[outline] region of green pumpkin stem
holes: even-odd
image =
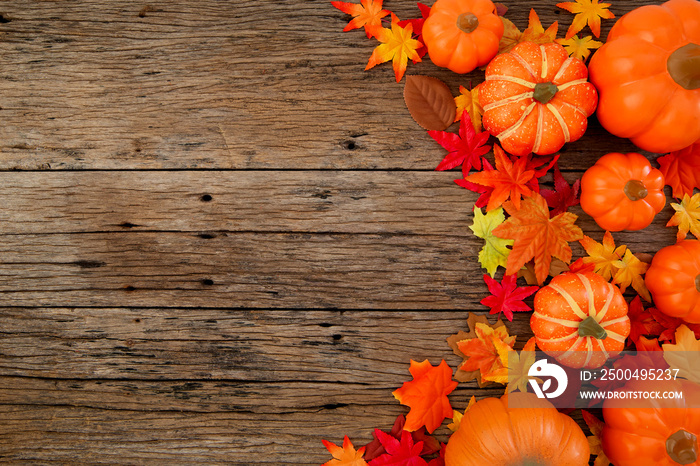
[[[694,90],[700,88],[700,44],[690,43],[675,50],[669,57],[667,61],[667,70],[676,83],[685,89],[690,90]]]
[[[700,274],[698,274],[695,279],[695,285],[698,292],[700,292]]]
[[[457,19],[457,27],[462,31],[466,33],[470,33],[477,29],[479,25],[479,21],[476,15],[470,12],[466,12],[459,15]]]
[[[596,321],[594,317],[590,316],[580,322],[578,329],[579,336],[584,337],[593,337],[600,340],[607,338],[607,333],[603,327]]]
[[[672,460],[679,464],[684,465],[695,463],[698,459],[699,455],[697,439],[695,435],[684,430],[680,429],[666,439],[666,447],[667,453]]]
[[[638,180],[629,180],[624,186],[623,190],[626,195],[631,201],[635,201],[643,199],[648,195],[648,191],[646,187],[642,181]]]
[[[539,83],[535,85],[533,98],[539,102],[545,104],[551,100],[555,95],[559,91],[556,85],[550,82],[545,83]]]

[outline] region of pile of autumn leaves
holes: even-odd
[[[564,271],[594,271],[620,288],[623,293],[629,286],[638,293],[630,303],[628,315],[631,321],[630,343],[639,351],[663,351],[665,362],[654,359],[655,367],[669,366],[682,369],[685,377],[700,383],[700,368],[677,367],[687,363],[673,360],[673,351],[700,351],[700,325],[688,325],[679,319],[669,317],[651,307],[645,308],[641,300],[652,302],[643,280],[651,258],[631,251],[627,246],[615,244],[612,234],[606,231],[600,243],[586,236],[575,223],[577,216],[567,210],[579,203],[580,179],[571,184],[564,179],[557,166],[558,155],[513,157],[496,145],[493,149],[495,167],[484,157],[492,150],[486,143],[491,135],[481,131],[481,109],[478,103],[478,87],[470,90],[463,88],[455,101],[455,120],[460,122],[458,133],[443,131],[427,131],[448,152],[436,170],[449,170],[461,166],[463,178],[454,182],[478,194],[471,231],[485,242],[477,260],[487,272],[483,277],[490,294],[480,302],[494,314],[502,314],[511,322],[514,312],[531,310],[524,300],[536,292],[549,276],[555,276]],[[389,433],[375,428],[373,442],[356,450],[346,436],[342,446],[322,441],[334,458],[324,465],[375,465],[444,466],[442,443],[429,435],[450,417],[449,429],[456,431],[463,414],[453,410],[447,397],[459,383],[474,380],[481,386],[494,383],[504,384],[506,393],[516,390],[527,391],[528,370],[535,360],[535,339],[531,338],[519,353],[513,349],[517,336],[511,336],[501,320],[491,325],[485,317],[469,314],[467,322],[469,332],[459,332],[447,339],[448,344],[463,360],[455,374],[444,360],[435,367],[427,361],[409,363],[412,379],[393,392],[394,398],[411,409],[406,417],[399,416]],[[333,1],[333,6],[354,17],[344,30],[364,27],[368,36],[382,42],[372,54],[366,69],[389,60],[393,61],[397,81],[401,80],[409,58],[417,63],[426,52],[420,41],[422,22],[429,13],[429,7],[418,3],[423,18],[400,21],[391,13],[391,29],[382,27],[381,20],[391,12],[382,9],[382,0],[361,0],[360,4]],[[556,39],[557,23],[544,30],[535,12],[531,10],[529,27],[522,33],[504,17],[505,33],[500,45],[503,53],[521,41],[560,42],[572,56],[585,60],[592,49],[603,45],[589,37],[580,38],[576,35],[587,23],[597,38],[600,32],[600,18],[613,18],[606,5],[589,0],[557,4],[576,15],[565,39]],[[678,241],[690,233],[700,239],[700,193],[692,195],[695,187],[700,188],[700,180],[693,177],[700,166],[700,156],[685,153],[686,149],[657,158],[660,168],[679,203],[670,203],[676,212],[667,226],[678,226]],[[601,420],[584,411],[584,418],[593,435],[589,439],[597,466],[609,464],[600,447]],[[634,369],[640,360],[625,356],[615,361],[613,367]],[[571,264],[572,255],[571,242],[578,242],[587,254]],[[554,189],[540,189],[540,180],[552,170]],[[494,278],[499,266],[506,270],[500,281]],[[529,286],[517,286],[516,279],[523,276]]]

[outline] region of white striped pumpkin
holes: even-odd
[[[598,96],[595,87],[587,81],[588,73],[585,63],[569,56],[562,46],[556,43],[540,44],[524,42],[519,44],[510,51],[496,56],[487,67],[484,82],[479,85],[479,99],[484,111],[482,123],[485,129],[499,139],[504,150],[516,156],[526,155],[532,152],[541,155],[551,154],[559,150],[565,143],[579,139],[587,128],[587,119],[597,108]]]
[[[627,315],[628,306],[619,288],[592,272],[577,273],[567,272],[553,278],[549,284],[539,290],[535,296],[534,305],[535,310],[531,317],[530,324],[540,349],[568,367],[593,369],[602,366],[608,358],[615,355],[624,348],[626,338],[630,332],[630,321]]]

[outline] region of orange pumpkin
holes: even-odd
[[[627,315],[628,306],[619,289],[598,275],[592,272],[576,273],[566,272],[553,278],[549,284],[538,291],[534,299],[534,312],[531,317],[530,324],[538,347],[564,365],[575,368],[596,368],[602,366],[608,358],[615,355],[624,348],[625,340],[630,332],[630,321]]]
[[[431,8],[429,16],[424,22],[422,30],[422,38],[432,62],[438,66],[447,68],[457,73],[467,73],[478,67],[486,64],[497,54],[500,40],[504,31],[503,21],[495,14],[495,7],[491,0],[437,0]]]
[[[485,398],[474,404],[464,415],[456,432],[451,435],[445,450],[445,466],[469,466],[531,464],[546,466],[584,466],[588,464],[590,452],[586,436],[576,422],[570,417],[561,413],[547,400],[540,399],[531,393],[514,392],[499,398]],[[517,405],[526,407],[509,407],[509,402],[515,401]]]
[[[667,200],[663,191],[664,181],[663,174],[657,169],[653,168],[647,158],[637,153],[622,154],[618,153],[610,153],[602,157],[584,173],[581,182],[580,204],[582,209],[595,220],[601,228],[609,231],[640,230],[651,224],[655,215],[662,210]]]
[[[506,53],[497,55],[488,65],[485,75],[485,82],[479,85],[479,98],[484,111],[482,122],[486,130],[497,137],[506,151],[518,157],[532,152],[542,155],[555,153],[566,143],[580,138],[587,128],[587,118],[596,110],[597,94],[593,85],[587,82],[587,67],[580,60],[570,57],[561,45],[554,43],[540,45],[524,41]]]
[[[690,464],[700,466],[700,451],[697,438],[700,434],[700,385],[689,381],[679,379],[667,381],[634,380],[626,384],[620,392],[654,393],[659,392],[682,392],[684,397],[676,399],[610,398],[603,403],[603,413],[605,425],[602,431],[602,447],[609,460],[617,466],[674,466]]]
[[[693,0],[671,0],[663,4],[642,6],[622,16],[611,29],[606,42],[593,56],[589,65],[590,79],[600,94],[597,116],[603,127],[616,136],[628,138],[641,149],[658,153],[674,151],[689,146],[700,138],[700,27],[698,23],[700,16],[700,2]]]
[[[645,276],[645,284],[652,295],[655,306],[660,311],[670,316],[680,318],[690,323],[700,323],[700,240],[686,239],[672,245],[664,247],[655,254]]]

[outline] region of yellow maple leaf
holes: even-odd
[[[321,466],[367,466],[367,464],[362,457],[365,451],[365,447],[361,447],[356,451],[348,436],[344,436],[343,447],[338,446],[331,442],[324,440],[321,441],[335,459],[330,460]]]
[[[465,409],[463,414],[456,410],[453,411],[452,423],[448,424],[448,428],[453,432],[457,431],[463,417],[468,411],[476,402],[475,396],[473,394],[466,408]]]
[[[538,16],[534,9],[530,9],[528,28],[524,30],[520,38],[519,42],[533,42],[538,44],[542,44],[554,42],[558,31],[558,22],[555,22],[545,30],[544,29]]]
[[[369,59],[365,71],[381,63],[392,61],[397,83],[401,80],[406,70],[408,60],[409,58],[415,63],[422,61],[416,50],[424,45],[417,40],[412,38],[413,32],[413,27],[412,23],[408,23],[404,28],[399,25],[399,19],[392,13],[392,20],[391,29],[378,26],[367,27],[370,32],[381,44],[375,48]]]
[[[644,281],[643,275],[649,267],[649,264],[640,260],[627,248],[621,260],[615,261],[611,264],[619,269],[614,274],[612,283],[618,285],[623,293],[630,284],[640,296],[648,302],[651,302],[651,297]]]
[[[593,40],[592,36],[586,36],[581,38],[577,35],[575,35],[568,39],[556,39],[556,42],[563,46],[567,52],[569,56],[573,57],[585,62],[592,50],[600,47],[604,44],[599,41]]]
[[[569,39],[584,28],[587,23],[595,37],[600,37],[600,32],[601,18],[608,19],[614,18],[616,16],[607,9],[610,5],[609,3],[599,3],[598,0],[578,0],[571,2],[558,3],[556,6],[575,14],[573,21],[566,34],[565,39]]]
[[[679,230],[677,234],[677,242],[686,238],[688,231],[700,240],[700,193],[696,193],[691,198],[688,194],[684,194],[680,204],[676,203],[671,203],[672,208],[675,210],[675,213],[665,226],[678,226]]]
[[[504,26],[504,32],[499,42],[499,48],[498,53],[504,53],[510,51],[516,45],[521,42],[521,39],[523,34],[512,21],[504,17],[500,16]]]
[[[474,207],[474,223],[469,227],[474,233],[478,237],[485,240],[485,244],[479,252],[478,259],[483,268],[485,268],[493,279],[498,266],[506,267],[508,255],[511,250],[507,248],[513,244],[513,240],[505,239],[493,235],[492,231],[505,221],[505,215],[503,209],[499,207],[484,214],[481,209]]]
[[[477,133],[481,132],[482,126],[482,115],[484,110],[479,101],[478,92],[478,85],[470,90],[460,85],[459,89],[460,95],[456,97],[455,96],[456,112],[455,122],[461,120],[463,113],[466,111],[469,115],[474,128]]]
[[[602,244],[585,235],[579,242],[589,256],[581,258],[585,264],[594,264],[594,271],[607,280],[611,279],[618,269],[614,264],[622,259],[627,249],[626,245],[622,245],[616,248],[612,234],[608,231],[606,231],[603,238]]]
[[[664,358],[669,365],[671,370],[678,370],[677,375],[678,377],[687,379],[700,384],[700,341],[696,340],[694,332],[685,325],[681,325],[676,329],[675,334],[676,345],[668,343],[662,345]]]

